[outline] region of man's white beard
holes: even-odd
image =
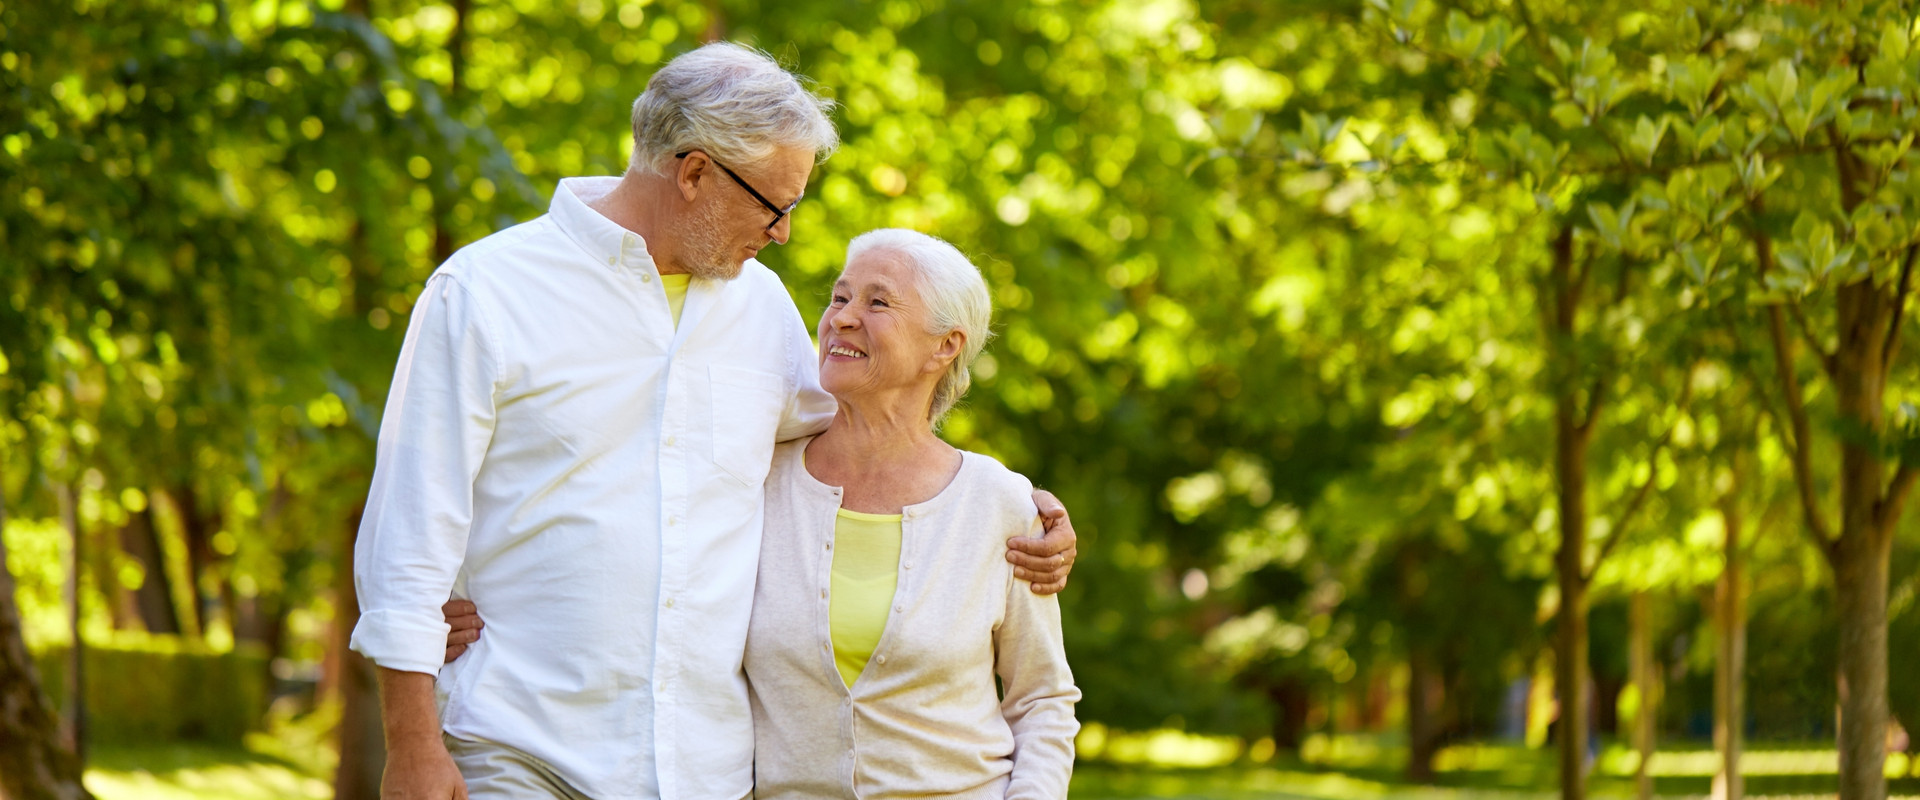
[[[734,249],[726,244],[719,203],[712,203],[697,217],[688,221],[682,240],[685,244],[679,264],[694,277],[711,280],[731,280],[742,272],[743,259],[737,258]]]

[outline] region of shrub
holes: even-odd
[[[84,657],[88,742],[96,743],[133,744],[188,740],[235,744],[262,719],[269,697],[267,656],[263,648],[245,643],[226,653],[173,637],[150,637],[137,640],[87,644]],[[44,648],[34,656],[46,691],[64,711],[69,695],[66,686],[67,645]]]

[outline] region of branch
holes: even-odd
[[[1597,422],[1598,418],[1604,408],[1607,397],[1606,389],[1612,379],[1612,370],[1610,366],[1600,368],[1600,374],[1596,375],[1593,384],[1588,391],[1588,402],[1587,413],[1579,428],[1584,432],[1592,431]]]
[[[1649,474],[1636,490],[1624,511],[1618,516],[1617,521],[1601,544],[1591,566],[1583,577],[1589,582],[1611,551],[1623,538],[1632,520],[1644,506],[1651,495],[1651,489],[1657,480],[1658,470],[1657,460],[1662,451],[1668,447],[1680,425],[1685,419],[1692,392],[1692,368],[1690,364],[1683,378],[1683,385],[1680,395],[1675,404],[1678,411],[1675,419],[1649,453]]]
[[[1782,303],[1788,307],[1804,340],[1815,355],[1822,369],[1832,378],[1837,367],[1835,354],[1825,349],[1813,331],[1800,305],[1796,300]]]
[[[1768,326],[1774,354],[1777,377],[1784,399],[1792,433],[1791,441],[1787,442],[1795,480],[1806,523],[1806,531],[1824,553],[1831,548],[1832,536],[1820,513],[1809,456],[1811,444],[1810,425],[1794,363],[1794,355],[1780,304],[1768,306]],[[1756,253],[1762,279],[1774,266],[1770,239],[1755,225],[1749,229],[1756,246]],[[1757,197],[1752,205],[1756,215],[1762,208]]]
[[[1772,394],[1767,391],[1767,383],[1754,367],[1751,361],[1743,356],[1731,360],[1736,363],[1741,373],[1745,375],[1769,420],[1777,431],[1785,431],[1787,426],[1774,402]],[[1714,303],[1727,333],[1741,353],[1747,352],[1745,346],[1741,344],[1744,340],[1739,323],[1732,316],[1727,303]],[[1793,442],[1786,442],[1789,449],[1793,446]]]
[[[1913,462],[1903,459],[1883,498],[1875,507],[1876,519],[1883,527],[1898,520],[1903,510],[1904,504],[1916,480],[1920,480],[1920,466],[1916,466]]]
[[[1514,8],[1525,28],[1525,36],[1539,57],[1557,71],[1563,67],[1557,56],[1547,44],[1545,38],[1546,34],[1535,21],[1526,0],[1514,0]]]
[[[1599,417],[1604,409],[1606,397],[1606,390],[1613,378],[1614,364],[1610,363],[1600,369],[1589,392],[1587,413],[1581,427],[1582,431],[1591,431],[1596,425]],[[1623,261],[1613,297],[1609,307],[1616,307],[1624,302],[1630,290],[1630,271],[1627,264]],[[1593,249],[1590,247],[1589,253],[1590,257],[1582,267],[1580,279],[1583,285],[1597,257],[1592,256]]]
[[[1909,292],[1916,253],[1920,253],[1920,243],[1908,245],[1906,257],[1902,265],[1894,301],[1893,315],[1883,343],[1883,350],[1881,372],[1881,381],[1884,385],[1897,358],[1901,343],[1900,331],[1904,321],[1907,298]]]

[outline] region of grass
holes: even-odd
[[[1435,786],[1408,785],[1403,778],[1405,751],[1389,736],[1345,736],[1319,739],[1306,749],[1307,760],[1256,745],[1163,733],[1146,735],[1153,744],[1108,746],[1102,760],[1084,759],[1076,768],[1071,791],[1075,800],[1126,800],[1152,798],[1191,800],[1460,800],[1467,798],[1542,800],[1556,796],[1553,751],[1500,743],[1475,743],[1446,748],[1438,758],[1439,778]],[[335,721],[322,713],[296,719],[276,715],[265,732],[249,735],[243,747],[174,743],[94,748],[86,783],[100,800],[324,800],[329,797],[334,757],[326,736]],[[1830,745],[1758,743],[1742,761],[1750,798],[1832,797],[1835,755]],[[1706,796],[1716,761],[1710,748],[1684,742],[1657,754],[1651,766],[1657,794],[1672,797]],[[1603,750],[1590,785],[1595,798],[1632,798],[1635,755],[1616,746]],[[1920,799],[1920,775],[1904,757],[1890,758],[1890,795]]]

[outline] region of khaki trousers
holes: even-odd
[[[591,800],[568,784],[545,763],[518,750],[490,742],[460,739],[443,733],[443,740],[466,784],[470,800]]]

